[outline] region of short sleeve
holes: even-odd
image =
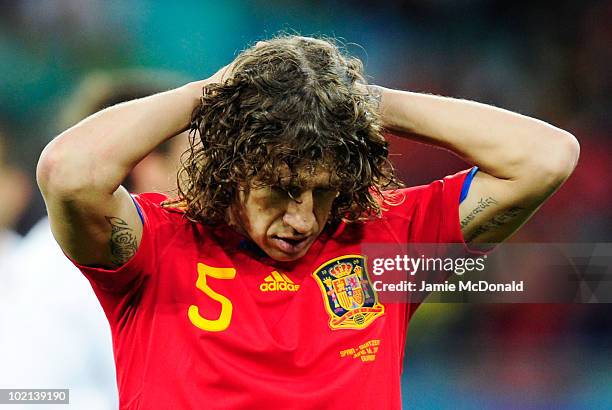
[[[127,263],[116,269],[106,269],[81,265],[72,260],[72,262],[84,275],[90,282],[100,298],[100,292],[115,294],[128,293],[141,285],[146,276],[154,273],[156,262],[157,252],[156,247],[157,239],[163,219],[161,214],[163,210],[159,204],[166,198],[160,194],[142,194],[133,196],[134,202],[137,207],[143,223],[143,234],[136,253]]]
[[[467,195],[471,181],[478,168],[474,168],[462,171],[450,176],[445,177],[442,181],[442,191],[440,194],[442,207],[440,211],[441,215],[442,235],[445,243],[460,243],[465,245],[463,234],[461,230],[459,208],[460,204]]]
[[[407,228],[408,243],[464,243],[459,220],[459,207],[462,190],[467,176],[471,173],[473,169],[468,169],[435,181],[427,185],[418,186],[400,190],[404,202],[394,210],[395,214],[401,213],[408,222]]]

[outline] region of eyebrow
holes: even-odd
[[[272,185],[278,186],[284,189],[297,188],[301,190],[306,188],[317,189],[334,189],[332,182],[332,176],[330,173],[326,178],[316,175],[293,174],[293,175],[278,176],[276,183]]]
[[[292,180],[288,183],[284,184],[279,182],[278,186],[284,189],[290,189],[294,188],[295,189],[304,190],[305,188],[329,190],[334,189],[329,182],[319,182],[312,185],[304,183],[305,182]]]

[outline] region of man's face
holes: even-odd
[[[313,173],[300,173],[297,178],[281,178],[278,186],[251,187],[248,191],[240,191],[238,202],[230,211],[230,221],[233,226],[246,235],[270,257],[279,261],[294,261],[304,256],[323,229],[329,217],[333,202],[339,192],[330,188],[330,175],[328,171],[319,168]]]

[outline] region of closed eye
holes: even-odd
[[[297,186],[289,186],[285,187],[277,185],[271,187],[273,192],[277,195],[285,197],[297,202],[300,203],[299,197],[302,195],[303,189]],[[313,189],[313,196],[319,198],[324,198],[333,197],[337,196],[338,192],[337,190],[330,188],[322,187],[318,187]]]
[[[287,197],[297,202],[297,198],[301,195],[301,189],[298,187],[293,186],[285,187],[276,185],[271,187],[273,192],[278,195],[282,195]]]

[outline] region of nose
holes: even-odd
[[[297,233],[304,235],[308,235],[317,230],[317,220],[314,211],[314,204],[312,190],[301,192],[300,196],[289,201],[287,208],[283,217],[283,223],[293,229]]]

